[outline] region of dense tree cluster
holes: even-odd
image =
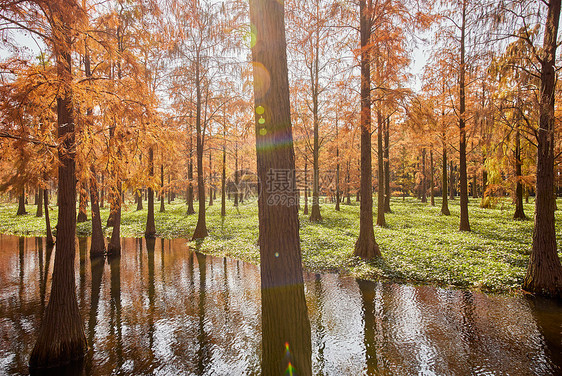
[[[560,150],[556,79],[560,0],[467,1],[377,0],[251,1],[107,0],[0,0],[0,29],[2,36],[0,71],[0,190],[19,199],[18,214],[26,214],[25,201],[36,195],[37,216],[44,216],[50,234],[48,203],[54,191],[59,210],[52,298],[30,363],[38,368],[81,356],[87,344],[72,291],[75,221],[92,220],[91,256],[120,255],[120,208],[134,198],[139,211],[147,199],[146,238],[156,237],[154,201],[160,199],[160,212],[165,212],[165,202],[184,197],[188,216],[199,212],[193,240],[208,236],[205,211],[221,193],[222,216],[227,215],[225,201],[231,199],[236,207],[259,190],[260,242],[263,286],[275,287],[279,278],[302,285],[297,210],[304,210],[312,222],[322,221],[322,211],[360,200],[360,231],[354,252],[363,259],[381,257],[372,226],[386,226],[385,213],[391,212],[390,197],[418,196],[423,203],[442,195],[442,215],[450,215],[448,200],[460,198],[459,231],[471,231],[468,197],[481,198],[481,207],[493,207],[502,196],[512,196],[515,206],[514,219],[524,220],[523,200],[534,194],[536,203],[533,245],[524,290],[558,297],[562,292],[562,271],[556,248],[554,209],[560,182]],[[410,70],[414,56],[422,49],[429,51],[420,86],[414,85]],[[105,245],[99,208],[110,204],[112,237]],[[272,171],[290,187],[270,182]],[[67,331],[51,332],[65,321]],[[66,307],[64,314],[54,311],[58,304]],[[373,193],[378,194],[375,215],[373,209]]]

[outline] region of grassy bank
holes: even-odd
[[[478,207],[480,200],[471,198],[469,211],[472,233],[462,233],[458,231],[459,199],[450,202],[451,216],[440,216],[439,211],[441,202],[437,199],[435,208],[411,198],[404,200],[394,198],[391,204],[393,213],[386,215],[388,228],[375,228],[375,237],[381,248],[384,260],[371,263],[365,263],[353,257],[353,248],[358,235],[359,223],[359,204],[341,205],[341,212],[335,212],[333,204],[324,204],[322,208],[323,222],[312,224],[301,212],[301,239],[304,265],[311,270],[339,270],[355,276],[370,279],[385,278],[394,280],[478,288],[495,291],[504,291],[518,288],[524,276],[531,245],[533,221],[512,221],[513,207],[507,199],[495,209],[482,209]],[[223,219],[220,215],[220,206],[218,202],[207,210],[207,221],[210,236],[199,245],[202,252],[215,255],[224,255],[259,264],[259,251],[256,245],[258,233],[257,206],[255,202],[235,208],[228,201],[227,216]],[[177,202],[166,206],[166,213],[156,213],[156,225],[158,236],[166,238],[190,238],[197,222],[197,215],[186,216],[186,204]],[[31,214],[16,217],[17,206],[13,204],[0,204],[0,233],[30,236],[44,236],[44,220]],[[130,204],[123,213],[121,234],[125,237],[143,237],[147,209],[136,212],[135,205]],[[90,222],[78,224],[78,235],[87,235],[90,231]],[[52,224],[56,224],[57,210],[54,206],[50,212]],[[533,202],[525,205],[526,214],[532,218]],[[110,211],[106,208],[101,211],[104,225]],[[562,213],[556,211],[557,224],[562,220]],[[35,214],[35,207],[29,205],[27,210]],[[105,228],[106,234],[110,234],[111,228]]]

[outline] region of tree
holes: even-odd
[[[361,113],[360,117],[361,135],[361,178],[360,191],[361,195],[360,210],[360,223],[359,236],[355,246],[354,254],[363,259],[371,259],[382,256],[374,237],[373,220],[372,186],[371,177],[372,172],[371,161],[371,111],[370,58],[369,47],[372,23],[371,19],[372,13],[372,0],[359,0],[360,24],[361,70]]]
[[[535,212],[535,218],[532,249],[526,274],[523,284],[523,289],[540,295],[557,296],[562,296],[562,267],[557,252],[554,211],[555,207],[553,191],[554,187],[554,141],[555,111],[556,58],[557,40],[561,6],[561,0],[549,0],[546,18],[543,45],[543,54],[536,57],[540,64],[539,127],[537,131],[537,170]]]
[[[254,70],[254,91],[257,169],[261,192],[258,201],[260,261],[262,300],[268,302],[268,291],[293,289],[291,303],[285,304],[275,312],[274,320],[267,320],[268,315],[264,315],[264,337],[274,331],[277,339],[273,342],[265,341],[262,353],[262,373],[267,374],[279,374],[284,372],[288,366],[295,368],[299,375],[312,375],[310,352],[295,357],[289,365],[284,358],[285,346],[306,346],[309,341],[310,325],[307,319],[301,327],[282,325],[283,317],[291,317],[293,312],[306,312],[302,269],[297,206],[298,198],[294,173],[295,167],[290,107],[283,4],[275,0],[250,0],[250,20],[254,37],[252,43],[252,59]],[[282,183],[288,178],[290,185]]]
[[[72,91],[72,39],[79,21],[79,17],[83,17],[83,11],[75,1],[60,0],[38,5],[47,18],[51,27],[53,48],[56,60],[57,75],[60,85],[57,97],[57,110],[58,136],[61,141],[58,153],[60,162],[59,171],[59,188],[58,192],[59,212],[57,228],[57,247],[50,298],[42,321],[37,340],[30,357],[30,368],[44,368],[66,363],[84,356],[87,346],[83,325],[76,298],[74,265],[75,251],[76,205],[74,122]]]

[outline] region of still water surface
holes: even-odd
[[[185,240],[158,240],[147,250],[145,239],[122,239],[122,256],[118,259],[89,261],[89,240],[79,239],[79,254],[76,260],[77,293],[90,349],[81,374],[89,375],[260,375],[262,342],[261,325],[261,298],[259,268],[239,261],[202,255],[189,249]],[[469,291],[378,282],[372,283],[332,274],[305,273],[305,291],[311,330],[312,373],[316,375],[553,375],[562,374],[562,304],[546,300],[529,299],[522,296],[492,295]],[[22,238],[0,235],[0,375],[27,374],[27,363],[44,308],[48,299],[54,252],[46,248],[42,238]]]

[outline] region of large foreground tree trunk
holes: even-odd
[[[372,175],[371,144],[371,109],[370,86],[370,73],[369,50],[371,22],[371,0],[367,8],[366,0],[359,0],[360,16],[360,34],[361,56],[361,113],[360,117],[361,127],[361,167],[360,190],[361,199],[360,202],[360,227],[358,240],[356,241],[354,254],[363,259],[372,259],[381,255],[378,245],[375,241],[373,223],[373,215],[372,184],[371,179]]]
[[[290,110],[283,3],[276,0],[250,0],[250,22],[255,28],[256,42],[252,50],[252,61],[266,68],[262,71],[270,73],[266,78],[260,70],[254,70],[254,86],[257,170],[261,193],[258,198],[260,262],[262,294],[262,326],[263,330],[262,365],[262,375],[284,374],[288,370],[297,375],[311,375],[310,325],[307,318],[302,271],[298,213],[296,204],[298,200],[295,177],[295,165]],[[290,185],[284,184],[285,172],[289,172]],[[291,325],[285,323],[295,318],[302,318]],[[281,306],[277,304],[279,297],[286,298]],[[278,291],[282,292],[272,299],[269,298]],[[287,349],[291,352],[290,357],[285,356]],[[265,81],[269,79],[269,86],[266,90]]]
[[[74,265],[75,257],[76,206],[75,140],[75,127],[73,114],[71,85],[72,79],[71,63],[72,39],[72,19],[78,11],[70,12],[68,7],[79,8],[74,2],[63,3],[55,0],[50,6],[52,19],[51,23],[58,78],[62,86],[58,89],[57,106],[58,135],[60,142],[58,154],[60,160],[58,197],[59,211],[57,229],[57,247],[53,272],[50,298],[42,321],[37,340],[30,357],[30,369],[45,368],[65,364],[83,357],[87,349],[87,344],[82,320],[77,302]]]
[[[523,289],[540,295],[562,297],[562,267],[557,253],[555,228],[554,201],[554,163],[555,87],[556,81],[555,62],[557,43],[557,38],[561,4],[561,0],[551,0],[548,9],[543,48],[545,55],[541,63],[541,84],[539,110],[539,127],[537,131],[537,171],[535,209],[535,218],[532,249],[526,274],[523,284]]]

